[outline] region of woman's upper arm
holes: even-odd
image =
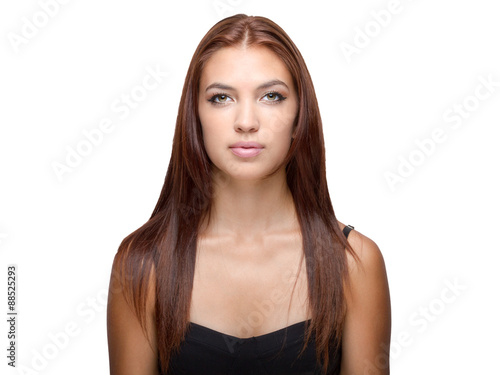
[[[156,344],[156,336],[154,326],[154,319],[152,313],[154,310],[153,288],[150,282],[147,306],[147,323],[151,338],[151,343],[149,342],[142,329],[138,319],[135,313],[129,304],[125,299],[122,285],[114,262],[112,271],[108,297],[107,316],[107,326],[110,372],[111,375],[159,375],[157,363]]]
[[[391,329],[391,313],[389,289],[384,260],[379,248],[372,240],[356,231],[352,231],[353,237],[349,236],[349,241],[359,258],[359,262],[354,261],[350,255],[348,257],[350,286],[346,290],[346,297],[347,309],[342,341],[342,352],[341,375],[384,375],[389,374],[389,352]]]

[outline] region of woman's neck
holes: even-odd
[[[222,183],[214,183],[214,193],[210,221],[204,232],[210,234],[219,234],[251,237],[258,233],[264,235],[275,231],[286,230],[297,223],[293,199],[286,181],[286,173],[284,167],[272,176],[262,180],[255,181],[227,179]]]

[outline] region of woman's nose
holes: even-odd
[[[253,103],[243,101],[237,104],[237,111],[234,126],[235,131],[240,132],[253,132],[258,131],[260,126],[255,106]]]

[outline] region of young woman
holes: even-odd
[[[108,305],[108,337],[111,375],[205,374],[389,374],[390,308],[389,291],[383,258],[377,245],[367,237],[336,220],[330,200],[325,171],[325,154],[321,120],[312,81],[300,52],[284,31],[269,19],[239,14],[220,21],[203,38],[194,54],[186,78],[179,108],[170,162],[161,195],[149,221],[125,238],[119,248],[113,264]]]

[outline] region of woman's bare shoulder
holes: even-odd
[[[135,310],[133,298],[131,298],[131,288],[130,278],[124,268],[121,267],[120,256],[115,256],[111,272],[111,277],[108,296],[107,319],[108,346],[110,366],[110,374],[133,375],[158,375],[157,360],[156,331],[154,319],[154,305],[155,297],[154,268],[151,269],[150,278],[146,292],[146,301],[144,313],[144,327]]]
[[[358,272],[366,268],[373,269],[379,269],[379,271],[383,271],[385,276],[385,264],[382,252],[376,242],[367,236],[355,229],[352,229],[349,234],[348,238],[348,242],[354,252],[354,254],[347,252],[348,265],[350,271]],[[343,223],[339,222],[340,229],[342,230],[345,226]]]
[[[348,282],[346,290],[346,304],[347,308],[343,335],[342,374],[361,373],[371,373],[381,375],[389,374],[389,361],[388,354],[382,348],[389,347],[391,330],[391,317],[390,296],[385,264],[381,251],[376,243],[370,238],[356,230],[351,230],[348,237],[348,241],[353,250],[354,255],[348,252]]]

